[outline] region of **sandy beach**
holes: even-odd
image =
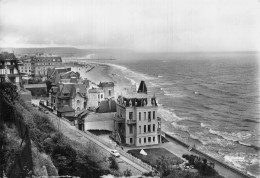
[[[101,82],[114,82],[115,86],[115,98],[127,89],[129,89],[132,85],[131,80],[128,79],[121,75],[119,70],[114,69],[110,66],[105,64],[89,63],[87,67],[83,66],[79,67],[71,67],[71,70],[77,72],[79,72],[81,77],[84,79],[86,78],[92,82],[96,84],[98,84]],[[91,69],[91,70],[88,69],[92,68]]]

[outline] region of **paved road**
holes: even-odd
[[[110,153],[111,149],[111,148],[108,147],[94,138],[84,132],[83,132],[79,130],[74,126],[72,126],[66,121],[60,118],[61,128],[62,133],[64,129],[70,129],[76,132],[80,135],[90,140],[102,148]],[[149,172],[149,170],[147,170],[142,167],[131,160],[130,160],[122,155],[116,159],[118,159],[139,170],[141,174],[142,173],[145,172]],[[58,123],[59,118],[55,115],[53,113],[49,113],[49,114],[53,120],[54,118],[57,125]],[[119,160],[118,162],[120,162]]]

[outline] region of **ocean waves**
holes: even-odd
[[[122,75],[126,78],[133,84],[138,84],[140,80],[145,80],[151,94],[155,93],[159,103],[158,112],[164,121],[162,127],[167,133],[171,133],[184,141],[197,144],[197,147],[212,155],[218,155],[228,162],[242,170],[253,164],[257,164],[256,159],[259,154],[259,147],[255,144],[259,139],[259,133],[253,131],[260,125],[259,110],[254,109],[258,103],[259,94],[252,89],[256,86],[252,83],[253,74],[239,75],[247,67],[237,64],[228,63],[224,65],[213,61],[214,65],[206,61],[202,63],[197,63],[193,61],[186,61],[186,63],[182,61],[168,61],[164,66],[161,62],[153,61],[150,63],[140,60],[138,64],[128,67],[128,62],[122,66],[116,64],[111,66],[121,71]],[[254,156],[248,157],[239,153],[250,153],[255,153]],[[249,173],[256,174],[251,169]]]

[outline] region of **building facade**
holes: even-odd
[[[65,107],[70,109],[70,111],[74,110],[76,114],[85,109],[86,109],[87,101],[86,88],[84,84],[82,83],[73,83],[69,82],[71,83],[59,83],[58,86],[53,86],[50,91],[49,100],[50,104],[49,104],[54,111],[60,112],[64,110],[64,105]]]
[[[114,119],[115,124],[115,131],[119,133],[121,143],[124,143],[129,145],[140,146],[151,145],[161,143],[161,119],[158,117],[157,112],[158,107],[157,105],[155,96],[149,97],[147,93],[147,89],[143,81],[143,85],[140,85],[139,90],[141,86],[146,90],[140,90],[136,93],[129,93],[119,96],[117,100],[117,113]]]
[[[32,73],[36,76],[47,76],[47,72],[49,68],[61,67],[62,65],[62,61],[61,57],[57,57],[51,56],[49,57],[34,57],[32,61]]]
[[[32,74],[32,70],[31,59],[29,58],[24,60],[23,61],[19,67],[20,72],[25,74],[30,75]]]
[[[100,102],[105,100],[104,95],[104,90],[103,90],[99,88],[91,88],[93,89],[89,89],[88,92],[88,100],[87,107],[90,108],[94,108],[92,107],[97,108],[100,104]]]
[[[103,88],[104,94],[104,98],[107,99],[114,98],[114,83],[112,82],[100,82],[100,84],[98,85],[102,90]]]
[[[14,54],[13,53],[3,52],[0,55],[0,82],[10,82],[15,84],[19,87],[18,88],[20,87],[21,77],[19,72],[18,61]]]

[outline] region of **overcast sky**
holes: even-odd
[[[40,47],[63,46],[71,46],[81,48],[120,48],[141,51],[179,52],[180,51],[237,51],[258,50],[260,46],[260,0],[0,0],[0,47]]]

